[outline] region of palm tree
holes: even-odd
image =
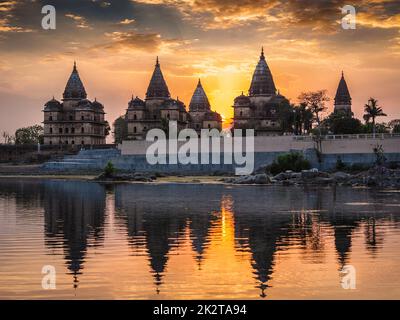
[[[387,116],[383,111],[382,107],[378,107],[378,102],[375,98],[370,98],[368,102],[369,103],[365,105],[364,109],[365,113],[363,117],[367,124],[371,120],[372,120],[373,132],[374,137],[375,137],[376,127],[375,128],[376,121],[376,117],[383,116]]]

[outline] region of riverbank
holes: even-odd
[[[400,169],[392,169],[382,166],[377,166],[370,169],[356,173],[349,173],[340,171],[332,172],[326,172],[315,169],[308,170],[304,170],[300,172],[286,171],[273,176],[264,173],[238,177],[222,178],[221,181],[234,184],[268,184],[289,186],[306,185],[339,185],[355,187],[368,187],[391,188],[400,189]]]
[[[197,176],[187,176],[183,177],[179,176],[175,176],[161,177],[156,180],[150,182],[142,181],[132,181],[122,180],[118,181],[104,180],[97,180],[95,176],[91,175],[85,176],[87,175],[0,175],[0,180],[13,179],[26,179],[39,180],[43,179],[56,180],[81,181],[90,181],[102,183],[127,183],[166,184],[170,183],[173,184],[227,184],[221,181],[220,182],[220,177],[204,176],[199,177]]]
[[[261,173],[243,176],[215,175],[168,175],[156,173],[149,173],[135,172],[131,173],[121,172],[116,172],[110,176],[106,176],[97,172],[68,172],[64,173],[58,172],[52,173],[48,171],[43,171],[40,165],[0,165],[0,179],[10,178],[15,179],[27,178],[28,179],[50,179],[73,180],[82,180],[106,183],[168,183],[191,184],[221,184],[244,185],[278,185],[289,186],[312,185],[333,185],[357,187],[376,187],[383,188],[400,189],[400,169],[392,169],[382,166],[375,167],[361,172],[325,172],[314,169],[297,172],[288,171],[273,175],[266,173]]]
[[[114,183],[150,183],[147,179],[144,181],[130,179],[103,179],[105,180],[99,179],[97,174],[44,174],[39,171],[34,172],[32,171],[18,171],[14,170],[6,173],[0,171],[0,179],[33,179],[38,180],[42,179],[65,180],[79,180],[99,182]],[[217,176],[164,176],[162,177],[158,177],[151,181],[153,183],[176,183],[183,184],[187,183],[194,184],[224,184],[224,182],[220,181],[221,177]]]
[[[340,171],[332,172],[319,171],[318,169],[303,170],[299,172],[288,171],[273,175],[266,173],[261,173],[243,176],[228,176],[224,177],[212,176],[170,176],[160,175],[156,173],[144,173],[140,172],[128,173],[111,173],[107,174],[103,173],[93,180],[103,182],[144,182],[148,183],[159,182],[190,183],[217,183],[239,185],[275,185],[290,186],[313,185],[333,185],[357,187],[376,187],[383,188],[400,189],[400,169],[390,169],[383,166],[377,166],[370,169],[356,173],[349,173]]]

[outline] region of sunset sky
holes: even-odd
[[[42,122],[43,104],[54,96],[60,100],[75,59],[89,99],[98,98],[105,106],[109,123],[124,112],[132,94],[143,98],[155,63],[156,55],[160,58],[161,67],[172,95],[188,103],[200,77],[213,108],[227,118],[232,116],[232,105],[234,97],[249,89],[250,81],[262,45],[277,88],[294,103],[302,91],[327,89],[332,100],[343,69],[353,100],[353,110],[358,117],[362,116],[363,106],[371,96],[376,98],[389,116],[378,121],[387,121],[400,117],[400,0],[360,0],[356,1],[292,0],[142,0],[132,1],[68,0],[52,1],[26,0],[16,1],[0,1],[0,131],[14,132],[16,128]],[[42,30],[41,25],[41,7],[47,4],[53,4],[57,11],[57,30]],[[344,30],[341,26],[341,7],[347,4],[355,5],[357,12],[357,30]],[[330,112],[333,108],[332,101],[328,105]]]

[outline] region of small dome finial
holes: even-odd
[[[261,56],[259,57],[264,58],[264,50],[262,45],[261,52]]]
[[[156,60],[156,66],[159,66],[159,58],[157,55]]]

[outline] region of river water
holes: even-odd
[[[260,299],[400,299],[400,192],[338,187],[305,188],[301,187],[235,186],[208,184],[126,184],[103,185],[93,182],[10,178],[0,180],[0,299]],[[48,289],[47,275],[42,273],[44,266],[50,266],[54,272],[50,274],[56,289]],[[344,281],[343,266],[352,270],[349,281]]]

